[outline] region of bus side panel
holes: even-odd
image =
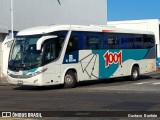
[[[99,56],[95,54],[92,53],[92,50],[79,50],[81,51],[76,51],[77,54],[74,53],[76,52],[70,53],[64,56],[63,64],[61,66],[61,73],[63,74],[62,77],[62,84],[64,81],[64,77],[67,71],[71,69],[75,69],[77,73],[77,80],[80,81],[90,80],[94,80],[98,79],[99,75]],[[78,58],[77,56],[78,53]]]
[[[75,69],[77,72],[78,81],[90,80],[103,79],[109,78],[116,77],[128,76],[131,75],[131,72],[133,65],[137,64],[139,66],[140,72],[141,74],[150,72],[155,71],[155,56],[153,53],[154,47],[152,51],[152,49],[122,49],[94,50],[82,50],[78,51],[65,55],[63,63],[61,67],[61,69],[63,74],[62,81],[63,79],[65,74],[68,69]]]
[[[127,76],[131,74],[131,70],[133,65],[136,64],[138,64],[140,68],[140,70],[143,69],[142,73],[145,73],[153,71],[155,68],[154,63],[155,65],[154,58],[154,54],[152,55],[150,51],[152,50],[148,49],[127,49],[119,50],[121,49],[117,49],[113,50],[93,50],[94,55],[95,54],[98,54],[100,58],[99,59],[99,78],[109,78],[114,77]],[[139,61],[145,61],[143,65],[142,62]],[[154,59],[151,61],[149,60]],[[149,67],[150,66],[152,67]]]
[[[61,84],[60,77],[61,72],[60,74],[61,70],[60,69],[61,65],[60,65],[55,62],[52,62],[48,64],[42,69],[47,69],[43,74],[42,79],[41,79],[43,83],[43,85],[47,86],[48,85],[56,85]]]
[[[123,65],[118,67],[118,68],[115,72],[111,77],[118,77],[129,76],[131,75],[131,71],[134,64],[135,66],[135,64],[139,65],[140,74],[143,74],[155,71],[156,70],[155,59],[148,59],[136,60],[132,60],[130,59],[128,60],[124,62],[123,61]]]
[[[79,78],[80,81],[87,80],[94,80],[99,79],[99,55],[97,54],[95,54],[91,51],[93,50],[82,50],[80,51],[79,52],[79,68],[78,72],[80,77]]]

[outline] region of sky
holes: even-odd
[[[108,5],[108,8],[107,13],[108,13],[107,17],[108,21],[126,20],[130,20],[147,19],[160,19],[160,0],[107,0],[108,2],[107,7]]]

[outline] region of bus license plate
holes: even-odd
[[[22,86],[23,85],[23,81],[22,80],[18,80],[17,83],[17,85]]]

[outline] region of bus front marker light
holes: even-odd
[[[35,71],[37,72],[30,74],[33,76],[39,75],[39,74],[44,72],[48,69],[46,68],[38,71]]]

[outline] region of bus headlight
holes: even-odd
[[[33,73],[29,73],[28,75],[34,77],[32,76],[36,76],[46,71],[48,69],[46,68],[41,70],[40,70]]]

